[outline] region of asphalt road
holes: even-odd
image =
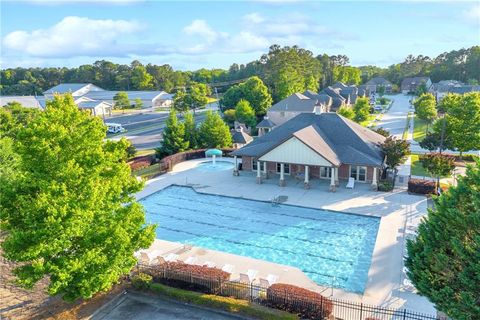
[[[107,118],[104,122],[119,123],[128,131],[122,134],[109,135],[106,137],[114,140],[119,139],[122,137],[129,139],[138,150],[155,148],[160,146],[160,139],[161,139],[168,113],[150,112],[147,113],[139,114],[119,115]],[[205,112],[196,112],[195,117],[197,124],[202,122],[205,118]]]
[[[386,97],[394,100],[394,101],[390,109],[384,114],[382,118],[377,124],[378,127],[381,127],[389,131],[392,136],[393,134],[396,138],[401,139],[405,128],[408,114],[409,111],[413,111],[413,109],[410,109],[410,105],[409,100],[413,97],[401,94],[391,96],[384,96]]]
[[[92,316],[92,320],[241,320],[245,318],[215,310],[198,307],[193,305],[187,304],[157,296],[154,297],[135,293],[128,293],[113,300],[112,302],[100,309]]]

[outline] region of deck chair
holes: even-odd
[[[203,266],[210,267],[208,268],[213,268],[217,265],[213,262],[209,261],[205,261],[203,264]]]
[[[229,264],[225,264],[222,268],[222,270],[228,273],[232,273],[234,269],[234,266]]]
[[[346,186],[346,188],[351,189],[355,188],[354,187],[355,182],[354,178],[351,178],[351,176],[348,180],[348,182]]]
[[[178,259],[178,255],[173,253],[171,253],[164,257],[164,258],[166,262],[176,262]]]
[[[258,273],[258,271],[256,270],[250,269],[247,271],[247,275],[249,279],[250,283],[254,281]]]
[[[189,264],[192,265],[196,264],[197,260],[197,257],[193,256],[189,257],[184,261],[185,264]]]

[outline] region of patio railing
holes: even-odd
[[[142,272],[151,275],[154,281],[171,286],[189,290],[246,300],[261,305],[294,312],[301,310],[301,314],[310,319],[347,320],[441,320],[438,316],[402,309],[388,308],[337,299],[330,297],[323,297],[314,299],[296,295],[290,292],[279,295],[273,295],[268,288],[254,284],[210,278],[199,275],[161,267],[161,265],[153,266],[139,264],[135,270],[136,273]]]

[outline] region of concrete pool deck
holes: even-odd
[[[398,190],[388,193],[371,191],[369,184],[356,183],[354,190],[346,189],[343,182],[334,194],[328,191],[328,181],[313,180],[311,188],[305,191],[303,183],[291,178],[285,187],[279,187],[277,176],[270,177],[262,184],[256,184],[254,175],[250,172],[240,172],[240,176],[233,176],[232,170],[203,172],[195,169],[197,165],[207,159],[200,159],[183,162],[175,166],[171,172],[148,181],[144,189],[136,195],[138,200],[173,184],[193,187],[196,191],[210,194],[230,196],[263,201],[269,201],[278,196],[287,196],[286,204],[380,217],[381,219],[368,276],[368,280],[363,295],[353,293],[333,288],[333,297],[343,299],[394,308],[405,308],[430,314],[436,313],[433,305],[426,299],[414,293],[412,289],[404,285],[403,258],[405,252],[406,234],[407,230],[414,230],[427,211],[427,201],[425,197],[412,195],[403,190]],[[298,269],[268,262],[221,252],[194,247],[186,251],[181,244],[160,240],[156,240],[149,250],[159,250],[163,252],[179,252],[181,260],[191,256],[196,256],[207,261],[213,261],[220,267],[227,263],[236,266],[233,277],[240,272],[244,273],[249,269],[258,270],[261,277],[271,273],[279,276],[279,282],[295,284],[328,296],[332,293],[332,288],[317,285]]]

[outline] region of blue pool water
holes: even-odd
[[[330,286],[333,282],[334,286],[353,292],[363,293],[380,220],[379,218],[285,205],[274,206],[270,203],[250,200],[197,193],[189,187],[172,186],[149,196],[141,201],[146,210],[148,223],[158,223],[157,238],[172,241],[180,242],[291,266],[299,268],[318,284]]]
[[[212,171],[216,171],[233,170],[234,166],[233,162],[219,160],[217,159],[215,164],[214,165],[212,161],[207,161],[199,163],[195,169],[201,171],[205,172]]]

